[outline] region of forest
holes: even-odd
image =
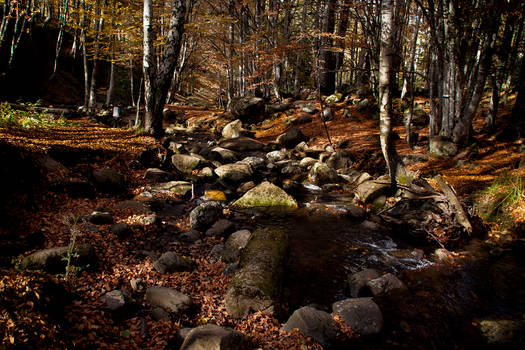
[[[525,124],[525,2],[515,0],[0,0],[0,184],[0,349],[348,349],[449,349],[522,348],[525,343]]]

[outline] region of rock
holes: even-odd
[[[192,185],[190,182],[184,181],[169,181],[171,182],[162,183],[152,186],[152,190],[160,192],[164,191],[168,191],[176,194],[181,197],[183,197],[190,193],[192,189]]]
[[[312,338],[325,348],[330,348],[336,341],[337,329],[334,321],[328,313],[324,311],[318,310],[312,307],[306,306],[295,311],[281,329],[283,331],[290,332],[294,329],[297,329],[301,331],[307,336]]]
[[[479,324],[479,329],[482,335],[486,340],[487,344],[493,346],[497,345],[506,348],[513,348],[517,349],[521,346],[525,345],[525,322],[522,320],[506,320],[482,320]]]
[[[237,120],[231,122],[226,125],[223,129],[221,134],[224,139],[228,139],[237,138],[244,135],[247,131],[243,128],[241,120],[237,119]]]
[[[181,350],[241,350],[244,338],[242,333],[223,327],[217,325],[209,324],[210,325],[205,325],[192,329],[187,335],[180,349]]]
[[[427,112],[420,107],[415,107],[412,114],[411,119],[411,126],[418,128],[422,128],[427,126],[429,122],[429,116]],[[408,117],[410,113],[410,109],[406,109],[403,114],[404,120],[404,125],[406,125],[406,122]]]
[[[342,115],[343,117],[348,119],[352,117],[352,114],[350,109],[346,108],[344,108],[343,111]]]
[[[154,262],[154,268],[162,274],[167,273],[177,272],[190,271],[194,268],[195,263],[188,259],[184,258],[177,254],[173,252],[169,251],[161,255],[159,259]]]
[[[123,292],[120,290],[114,290],[112,291],[107,293],[103,296],[100,298],[103,303],[105,308],[111,311],[116,311],[124,307],[126,302],[125,303],[125,298]]]
[[[237,318],[242,317],[251,311],[259,311],[270,314],[274,314],[274,305],[279,296],[280,284],[281,286],[288,243],[287,238],[283,231],[277,228],[271,228],[265,227],[255,231],[249,241],[242,255],[239,269],[232,278],[225,296],[225,302],[226,310],[232,317]]]
[[[366,203],[372,203],[378,199],[379,197],[384,196],[389,192],[391,188],[389,183],[370,180],[362,183],[356,188],[356,194],[360,199]]]
[[[162,221],[161,220],[157,215],[153,213],[140,218],[139,222],[143,225],[151,225],[158,224]]]
[[[299,128],[291,128],[290,130],[283,134],[277,137],[276,142],[279,146],[287,148],[292,148],[296,146],[298,144],[303,141],[307,141],[306,137]]]
[[[170,316],[169,315],[163,308],[158,307],[156,308],[155,308],[150,312],[150,316],[153,320],[157,321],[164,320],[170,320]]]
[[[158,286],[154,286],[147,289],[146,294],[146,301],[153,306],[157,306],[172,312],[179,314],[189,311],[193,305],[192,299],[188,296],[180,292],[170,288]]]
[[[213,226],[206,231],[206,236],[210,237],[211,236],[225,236],[229,233],[233,231],[234,227],[235,227],[233,223],[228,220],[224,219],[220,219],[212,225]]]
[[[100,211],[98,210],[91,213],[91,214],[86,217],[86,220],[91,223],[97,225],[112,224],[113,222],[113,217],[111,212],[107,211]]]
[[[190,212],[190,224],[192,228],[199,231],[203,231],[210,227],[214,223],[216,222],[219,217],[222,213],[222,205],[216,202],[206,202],[201,204],[195,208]]]
[[[124,179],[122,175],[115,170],[111,168],[105,168],[101,169],[98,169],[93,172],[93,177],[95,186],[100,190],[104,192],[113,193],[118,193],[124,189]]]
[[[148,195],[144,192],[137,196],[138,200],[128,200],[119,202],[115,205],[117,209],[129,209],[134,213],[132,214],[139,215],[150,214],[153,212],[142,202],[152,203],[155,199],[148,191]]]
[[[323,109],[321,116],[322,120],[326,121],[330,121],[334,119],[334,116],[332,111],[331,108],[327,107]]]
[[[161,182],[168,181],[172,180],[174,176],[170,173],[157,168],[151,168],[147,169],[144,175],[144,178],[150,180],[154,182]]]
[[[181,172],[185,174],[191,174],[192,171],[198,167],[202,160],[196,156],[184,154],[174,154],[171,158],[172,163],[175,168]]]
[[[285,177],[290,177],[293,179],[297,179],[303,177],[304,177],[303,169],[301,168],[297,162],[291,162],[282,167],[281,170],[281,174]]]
[[[266,154],[266,159],[267,157],[268,161],[275,163],[283,160],[286,159],[287,155],[286,151],[284,150],[276,150],[278,151],[273,151]]]
[[[310,114],[302,113],[301,113],[297,118],[292,120],[291,125],[300,125],[309,123],[313,122],[313,118]]]
[[[110,228],[111,233],[121,238],[123,238],[127,237],[132,234],[132,231],[130,227],[127,223],[119,223],[112,225],[111,230]]]
[[[254,182],[253,181],[249,181],[242,184],[236,189],[237,194],[241,196],[249,190],[255,187],[256,186]]]
[[[276,113],[283,112],[291,108],[291,103],[287,103],[278,102],[271,104],[267,104],[265,107],[265,114],[268,115],[274,114]]]
[[[336,171],[325,164],[318,162],[313,164],[309,172],[308,177],[309,181],[318,186],[321,186],[328,183],[336,183],[339,181],[339,177]]]
[[[352,274],[349,278],[348,282],[348,286],[350,291],[350,295],[354,298],[357,298],[363,296],[368,296],[369,291],[367,289],[367,283],[372,280],[380,277],[381,273],[375,269],[368,268],[356,273]]]
[[[67,181],[63,183],[63,187],[65,191],[70,197],[75,198],[94,198],[95,194],[95,188],[91,183],[87,181],[71,180],[72,181]]]
[[[452,157],[457,154],[458,150],[457,145],[453,142],[443,137],[439,136],[429,138],[429,152],[431,156],[439,158],[448,158]]]
[[[264,148],[264,144],[260,142],[250,138],[241,136],[241,137],[225,140],[220,142],[218,146],[235,151],[241,152],[248,151],[256,151],[260,150]]]
[[[225,148],[220,147],[216,147],[211,150],[212,154],[216,155],[218,159],[224,162],[229,163],[235,162],[237,159],[237,155],[235,152]]]
[[[208,201],[215,201],[224,202],[227,200],[226,195],[223,191],[217,190],[205,190],[204,197],[205,200]]]
[[[366,335],[376,334],[382,331],[383,323],[383,319],[381,311],[375,302],[370,298],[351,298],[353,299],[348,299],[337,302],[332,305],[333,313],[341,318],[342,321],[359,334]]]
[[[227,240],[221,253],[221,256],[224,261],[229,263],[237,261],[241,257],[241,252],[245,247],[251,235],[251,232],[247,230],[241,230],[235,232],[229,236]]]
[[[130,285],[133,291],[141,291],[145,289],[146,287],[146,283],[143,279],[139,278],[134,278],[130,280]]]
[[[243,182],[248,179],[253,175],[251,167],[247,164],[242,162],[235,162],[237,163],[223,165],[219,167],[214,170],[215,174],[219,177],[219,179],[227,183],[231,184],[235,184]]]
[[[232,114],[237,117],[243,121],[254,122],[258,122],[264,113],[265,109],[265,104],[263,98],[253,97],[241,97],[239,98],[234,98],[232,102]]]
[[[255,157],[251,156],[243,159],[241,162],[249,165],[253,171],[255,171],[264,167],[266,163],[264,159],[260,157]]]
[[[20,269],[42,270],[51,273],[61,273],[65,272],[69,248],[67,245],[62,247],[57,247],[44,249],[33,253],[23,258],[20,264]],[[94,269],[99,262],[94,249],[90,244],[76,245],[72,251],[70,264],[76,267],[90,268]]]
[[[316,163],[317,163],[317,160],[313,158],[310,157],[306,157],[302,159],[301,160],[299,164],[302,168],[308,169]]]
[[[343,151],[339,151],[335,152],[327,159],[326,164],[330,167],[336,170],[350,167],[353,163],[349,152]]]
[[[200,239],[200,232],[196,230],[191,230],[181,234],[179,237],[180,240],[187,243],[194,243],[198,240]]]
[[[366,99],[361,100],[357,105],[357,111],[361,112],[370,107],[371,107],[372,103],[370,100],[365,98]]]
[[[247,192],[230,206],[237,208],[267,207],[275,207],[291,209],[296,209],[298,206],[294,198],[289,195],[282,189],[269,182],[265,181]]]
[[[404,283],[391,273],[388,273],[380,277],[369,281],[366,286],[367,286],[371,292],[373,296],[377,296],[389,294],[395,292],[406,290],[407,288]]]
[[[337,103],[341,101],[343,96],[341,93],[336,93],[326,97],[326,98],[324,102],[327,104],[333,104]]]
[[[305,105],[305,106],[301,108],[301,111],[308,114],[314,114],[318,112],[319,111],[315,106],[311,105]]]

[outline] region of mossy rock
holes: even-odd
[[[248,191],[240,198],[232,204],[232,207],[240,209],[242,208],[265,207],[274,207],[290,209],[296,209],[298,205],[294,198],[286,193],[284,190],[273,184],[266,181]]]
[[[226,311],[233,317],[239,318],[252,311],[259,311],[270,314],[274,314],[274,305],[279,296],[283,276],[284,264],[288,247],[288,240],[286,235],[281,229],[269,227],[255,231],[248,242],[240,261],[240,267],[232,279],[228,288],[225,298]]]

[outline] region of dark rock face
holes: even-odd
[[[237,117],[244,122],[255,122],[259,121],[264,114],[265,108],[265,104],[263,98],[253,97],[243,97],[241,98],[235,98],[232,102],[232,114]]]
[[[119,173],[115,170],[111,168],[105,168],[93,171],[93,177],[95,185],[98,189],[104,192],[113,193],[117,193],[121,192],[124,188],[124,177]]]
[[[194,265],[193,261],[184,258],[173,252],[166,252],[157,260],[156,260],[154,264],[154,268],[162,274],[167,273],[175,272],[190,271],[193,269]]]
[[[347,299],[337,302],[332,305],[333,313],[339,316],[345,323],[359,334],[368,335],[380,333],[383,327],[383,319],[381,311],[375,302],[370,298],[353,298],[351,299]]]
[[[220,203],[214,202],[207,202],[198,206],[190,212],[190,224],[192,228],[199,231],[203,231],[210,227],[214,223],[215,223],[220,216],[222,212],[222,207]]]
[[[23,269],[42,270],[51,273],[64,273],[67,263],[66,258],[68,254],[68,245],[63,247],[59,247],[44,249],[36,252],[24,258],[21,263],[20,267]],[[98,259],[92,246],[88,245],[78,245],[72,250],[71,259],[71,264],[77,267],[94,268],[98,263]]]
[[[335,343],[337,334],[337,329],[333,320],[327,312],[316,309],[312,307],[306,306],[295,311],[288,320],[281,330],[289,332],[296,328],[303,332],[307,336],[312,337],[324,347],[328,348]]]

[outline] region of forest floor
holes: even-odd
[[[162,349],[174,342],[174,334],[182,327],[214,323],[234,328],[245,334],[248,348],[281,349],[296,349],[313,348],[315,343],[296,332],[290,334],[279,331],[281,320],[259,313],[249,315],[239,320],[231,318],[225,311],[224,296],[230,277],[221,272],[226,264],[209,256],[208,252],[221,239],[205,238],[199,246],[171,242],[169,233],[161,232],[156,225],[139,224],[130,237],[123,241],[108,233],[109,225],[102,225],[96,231],[82,228],[76,243],[90,242],[101,258],[101,269],[94,271],[79,271],[66,278],[62,275],[51,276],[38,272],[16,270],[17,258],[37,248],[68,245],[71,241],[72,223],[66,217],[83,217],[99,207],[112,211],[115,222],[125,222],[131,225],[143,222],[143,216],[132,214],[129,209],[116,206],[117,201],[133,197],[148,187],[143,175],[145,170],[133,162],[143,150],[156,145],[156,141],[131,129],[105,127],[83,116],[70,121],[69,125],[42,129],[0,129],[1,146],[5,151],[16,150],[37,159],[46,153],[60,155],[66,167],[58,165],[46,174],[46,178],[19,184],[28,187],[28,191],[5,198],[1,227],[0,248],[3,255],[0,262],[0,348],[53,348]],[[408,167],[432,182],[432,177],[439,173],[450,184],[467,207],[471,207],[475,192],[489,187],[500,175],[510,173],[525,180],[525,168],[516,168],[523,155],[519,151],[521,141],[499,142],[493,134],[483,133],[479,119],[474,126],[476,148],[447,160],[433,158],[413,164]],[[433,314],[443,304],[437,293],[445,294],[452,272],[448,271],[423,275],[419,270],[403,276],[409,286],[423,280],[428,286],[419,288],[419,294],[404,301],[403,307],[419,307],[420,315],[407,311],[409,323],[402,325],[403,331],[388,329],[379,341],[355,340],[355,346],[363,348],[393,348],[425,341],[425,332],[447,336],[451,333],[429,329],[442,327],[450,313]],[[121,319],[110,317],[102,307],[101,295],[116,289],[125,290],[139,304],[143,305],[143,294],[131,290],[129,280],[142,277],[147,286],[160,285],[172,287],[192,296],[198,306],[196,314],[169,321],[153,321],[147,313]],[[379,121],[352,109],[352,118],[343,118],[342,105],[336,107],[335,119],[326,123],[333,143],[348,139],[352,152],[379,153]],[[117,197],[99,194],[94,198],[70,198],[67,194],[53,191],[49,185],[64,180],[83,179],[96,168],[111,167],[126,175],[128,194]],[[196,260],[197,268],[191,272],[162,275],[153,269],[153,261],[139,256],[139,250],[158,250],[167,243],[172,250]],[[514,231],[502,230],[498,223],[486,223],[489,227],[487,238],[497,248],[524,238]],[[399,121],[394,129],[401,137],[395,144],[400,154],[427,154],[427,132],[420,129],[420,140],[412,151],[404,142],[404,130]],[[255,130],[260,141],[272,141],[285,130],[284,117],[272,119],[272,125]],[[300,127],[306,136],[315,139],[314,143],[324,146],[328,143],[320,117],[315,117],[314,122]],[[166,224],[179,233],[190,229],[188,215],[186,210]],[[514,207],[513,215],[515,222],[525,222],[525,202]],[[213,112],[185,106],[186,117],[207,116]],[[449,255],[459,265],[463,254],[459,251]],[[392,300],[384,299],[381,306],[390,310]],[[398,310],[393,310],[385,321],[392,322]],[[13,171],[8,163],[2,166],[4,172]],[[341,328],[341,337],[353,337]],[[72,161],[72,158],[84,158],[85,162]],[[59,300],[65,294],[70,302]],[[473,299],[484,298],[473,293]],[[427,323],[428,330],[419,329]],[[420,348],[428,348],[422,342]]]

